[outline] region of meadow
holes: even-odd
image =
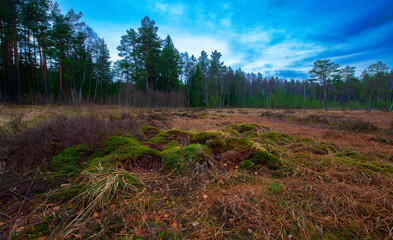
[[[386,239],[393,238],[393,113],[381,111],[362,111],[280,110],[248,108],[220,108],[148,109],[113,106],[25,106],[1,105],[0,110],[0,239]]]

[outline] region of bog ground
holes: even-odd
[[[138,109],[113,106],[84,106],[75,108],[62,106],[40,107],[0,106],[0,239],[237,239],[387,239],[393,236],[393,114],[388,112],[338,111],[242,109]]]

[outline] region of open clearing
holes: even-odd
[[[1,175],[0,196],[0,238],[29,239],[88,239],[273,239],[385,239],[393,237],[393,114],[388,112],[340,111],[243,109],[139,109],[114,106],[83,106],[75,108],[61,106],[41,107],[0,106],[0,170]]]

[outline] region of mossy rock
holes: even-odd
[[[54,157],[50,163],[51,168],[56,170],[55,175],[68,175],[78,173],[82,171],[84,167],[84,165],[82,161],[82,159],[85,153],[89,152],[89,148],[87,145],[81,144],[83,145],[79,145],[72,147],[70,147],[65,149],[58,155]]]
[[[261,167],[261,166],[265,166],[269,169],[274,170],[280,169],[283,165],[283,161],[279,158],[271,154],[266,151],[261,150],[257,150],[250,159],[244,160],[240,165],[241,168],[251,170],[255,170]]]

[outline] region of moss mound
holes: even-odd
[[[291,141],[293,138],[293,137],[288,135],[288,134],[276,132],[274,131],[270,131],[262,133],[259,137],[260,139],[260,140],[269,142],[273,143],[280,142],[286,143]]]
[[[216,132],[201,132],[196,134],[194,139],[199,143],[204,144],[206,143],[206,141],[217,139],[219,138],[218,133]]]
[[[161,153],[156,150],[143,145],[138,141],[132,137],[122,137],[116,136],[107,139],[103,147],[95,152],[89,161],[89,166],[108,165],[115,165],[119,166],[122,165],[126,169],[131,169],[137,166],[144,168],[149,168],[148,159],[153,159],[155,160],[160,159]],[[157,163],[154,164],[154,168],[157,168]]]
[[[268,151],[257,150],[253,155],[252,157],[244,161],[240,164],[240,167],[244,169],[255,170],[261,167],[261,166],[265,166],[269,169],[274,170],[280,169],[282,167],[283,163],[281,159],[267,152]]]
[[[65,149],[58,155],[54,157],[50,163],[50,167],[55,170],[56,170],[55,175],[68,175],[76,173],[78,173],[84,168],[83,159],[84,155],[89,152],[89,147],[86,145],[76,145],[78,146],[70,147]]]
[[[148,139],[149,139],[161,133],[161,131],[157,128],[153,126],[150,126],[144,125],[140,127],[140,130],[144,136]]]
[[[189,144],[194,142],[195,135],[192,133],[186,131],[174,130],[167,130],[169,131],[164,131],[150,139],[147,143],[152,144],[166,144],[174,140],[176,141],[183,146],[189,145]]]
[[[186,171],[188,170],[197,163],[202,163],[207,160],[211,158],[211,153],[209,148],[203,145],[199,144],[193,144],[187,146],[183,148],[175,147],[168,149],[162,152],[162,155],[165,167],[170,170],[179,170]]]

